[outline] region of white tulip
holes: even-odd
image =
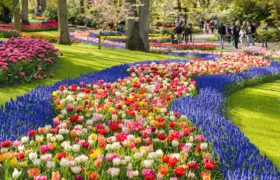
[[[115,166],[119,166],[121,162],[120,158],[116,158],[114,159],[113,160],[113,165]]]
[[[22,172],[23,171],[19,171],[17,170],[19,169],[15,168],[12,174],[12,176],[15,180],[19,178],[21,176]]]
[[[40,166],[41,162],[41,159],[35,159],[33,162],[34,166]]]
[[[115,177],[113,176],[118,176],[120,172],[120,169],[118,168],[111,168],[111,176],[112,176]]]
[[[79,152],[80,150],[80,145],[79,144],[75,144],[72,146],[72,150],[75,152]]]
[[[172,144],[173,147],[177,147],[179,144],[180,143],[176,140],[174,140],[173,139]]]
[[[202,150],[206,150],[208,146],[208,144],[206,143],[201,143],[200,146],[201,151]]]
[[[60,166],[63,167],[68,167],[70,165],[70,161],[67,159],[66,158],[62,158],[60,162]]]
[[[49,169],[55,168],[56,164],[55,162],[49,161],[46,163],[46,167]]]
[[[82,168],[77,166],[73,167],[71,167],[71,171],[75,174],[77,174],[81,172]]]
[[[153,165],[154,161],[155,160],[144,160],[143,163],[143,167],[148,168],[149,168]]]
[[[38,156],[37,153],[31,153],[28,155],[30,160],[32,161],[36,159],[37,159]]]

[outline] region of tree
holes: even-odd
[[[80,0],[80,13],[83,13],[81,14],[85,13],[84,6],[84,0]]]
[[[22,24],[25,24],[29,25],[30,23],[29,24],[28,13],[28,0],[22,0]]]
[[[128,11],[127,30],[127,40],[126,45],[127,49],[132,50],[137,50],[147,52],[149,51],[149,42],[148,38],[150,22],[150,5],[149,0],[141,0],[141,4],[137,6],[136,1],[137,0],[126,0],[129,5]],[[140,16],[140,20],[138,20],[137,13],[137,7],[139,7]]]
[[[19,31],[20,33],[21,31],[20,17],[20,13],[19,0],[13,0],[13,9],[14,21],[14,25],[15,29]]]
[[[68,26],[67,8],[67,0],[58,0],[58,16],[59,30],[59,34],[58,43],[61,44],[70,44],[70,40]]]

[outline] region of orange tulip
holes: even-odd
[[[97,180],[99,177],[99,175],[95,172],[89,172],[88,175],[88,180]]]
[[[56,172],[52,172],[52,176],[51,180],[60,180],[60,175],[59,171],[54,171]]]
[[[202,180],[211,180],[211,175],[209,173],[205,172],[201,172],[200,177],[201,175]]]
[[[168,167],[166,166],[161,166],[160,168],[159,166],[158,172],[162,175],[164,176],[168,171]]]
[[[40,174],[40,170],[37,168],[32,168],[27,171],[28,172],[28,176],[29,178],[33,178],[39,175]]]

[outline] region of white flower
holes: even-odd
[[[41,159],[35,159],[33,162],[34,166],[40,166],[41,162]]]
[[[194,140],[193,136],[190,136],[189,139],[190,142],[192,143]]]
[[[127,167],[128,172],[129,171],[133,169],[132,163],[129,163]]]
[[[15,180],[19,178],[21,176],[22,172],[23,171],[19,171],[17,170],[19,169],[15,168],[12,174],[12,176]]]
[[[85,155],[81,155],[80,157],[82,162],[86,163],[87,161],[88,163],[89,157]]]
[[[149,155],[150,158],[153,159],[157,159],[158,156],[156,152],[150,152]]]
[[[47,161],[46,166],[49,170],[50,169],[55,168],[56,164],[56,163],[51,161]]]
[[[52,154],[44,154],[46,155],[41,156],[41,160],[45,162],[50,161],[52,158]]]
[[[113,176],[118,176],[120,172],[120,169],[118,168],[111,168],[111,176],[112,176],[115,177]]]
[[[77,166],[73,166],[75,167],[71,167],[71,171],[75,174],[77,174],[81,172],[82,168]]]
[[[23,152],[25,148],[24,147],[23,145],[20,145],[18,148],[19,151],[22,152]]]
[[[131,162],[131,157],[129,156],[125,156],[125,160],[128,162]]]
[[[173,139],[172,144],[173,147],[177,147],[179,144],[180,143],[176,140],[174,140]]]
[[[139,174],[139,171],[137,170],[135,171],[133,171],[133,175],[136,176],[140,175]]]
[[[113,165],[115,166],[119,166],[121,162],[120,158],[114,158],[113,161]]]
[[[37,153],[30,153],[28,156],[31,161],[35,160],[35,158],[36,160],[38,156]]]
[[[72,150],[75,152],[79,152],[80,150],[80,145],[79,144],[75,144],[72,146]]]
[[[153,165],[154,161],[155,160],[144,160],[143,163],[143,167],[148,168],[149,168]]]
[[[66,115],[67,114],[67,110],[65,109],[64,108],[61,112],[61,114]]]
[[[61,130],[60,128],[58,133],[61,134],[68,134],[69,132],[69,130],[62,128]]]
[[[65,138],[60,134],[58,134],[57,136],[56,134],[56,139],[59,141],[61,141]]]
[[[206,150],[208,146],[208,144],[206,143],[201,143],[200,146],[201,151],[202,150]]]
[[[68,167],[70,165],[70,161],[67,159],[66,158],[62,158],[60,162],[60,166],[63,167]]]
[[[24,135],[21,139],[21,143],[27,143],[29,140],[29,138],[25,136]]]
[[[158,157],[162,157],[164,153],[163,152],[161,149],[157,150],[156,152],[158,156]]]
[[[133,155],[134,159],[139,160],[141,158],[141,154],[138,152],[137,152]]]
[[[114,142],[111,146],[112,151],[113,150],[117,150],[122,148],[122,147],[120,143],[121,142]]]
[[[56,140],[56,136],[55,138],[54,136],[50,138],[51,143],[52,142],[55,142]]]

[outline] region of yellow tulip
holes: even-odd
[[[18,167],[23,168],[29,167],[28,166],[28,162],[26,161],[22,162],[18,162]]]
[[[14,158],[12,158],[9,162],[10,166],[15,167],[17,166],[18,162],[15,156]]]

